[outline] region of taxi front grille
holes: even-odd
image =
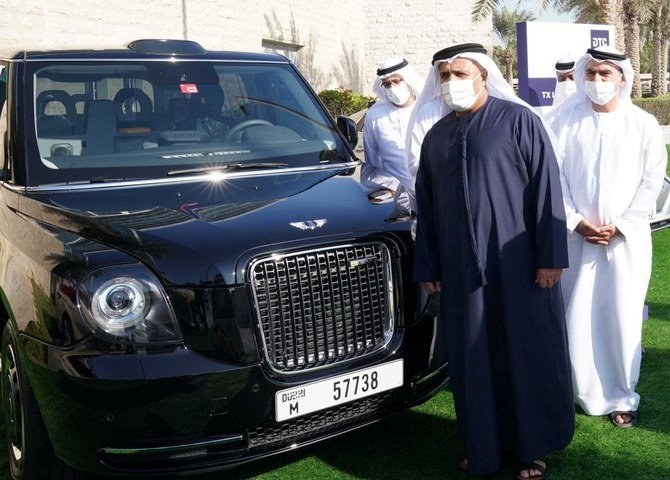
[[[379,242],[306,251],[263,258],[252,262],[250,269],[257,314],[264,344],[266,357],[272,369],[281,373],[296,373],[363,356],[383,348],[391,339],[393,332],[392,304],[393,294],[390,255],[387,247]]]

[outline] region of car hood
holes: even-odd
[[[202,181],[174,184],[160,184],[31,194],[23,201],[22,211],[40,221],[74,233],[107,248],[120,250],[142,261],[168,284],[186,286],[230,285],[243,282],[241,275],[248,259],[282,249],[361,238],[374,232],[408,228],[408,224],[391,224],[383,221],[392,214],[392,204],[371,205],[359,183],[349,177],[321,171],[283,175],[274,175],[234,178],[223,181]]]

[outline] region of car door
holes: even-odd
[[[358,142],[354,149],[354,152],[359,160],[364,161],[365,157],[364,156],[363,133],[363,128],[366,115],[368,109],[367,108],[351,114],[349,118],[355,122],[358,133]]]
[[[670,227],[670,177],[666,176],[660,194],[657,199],[655,212],[650,216],[650,224],[652,231],[657,231],[665,228]]]

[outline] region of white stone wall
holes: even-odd
[[[491,19],[473,26],[469,14],[475,0],[171,0],[0,0],[0,52],[35,45],[48,47],[99,46],[119,46],[140,38],[183,38],[198,41],[206,48],[214,50],[264,51],[263,41],[301,45],[296,62],[317,91],[341,85],[368,94],[378,65],[388,56],[404,56],[424,74],[429,70],[432,53],[454,42],[477,41],[491,48]]]
[[[490,18],[483,22],[472,24],[470,13],[475,2],[470,0],[408,0],[402,1],[366,0],[366,12],[369,19],[367,31],[368,35],[368,47],[366,51],[366,63],[368,70],[368,84],[374,81],[376,68],[388,57],[403,57],[415,67],[420,74],[426,75],[430,69],[432,57],[435,52],[454,43],[472,42],[481,43],[491,54],[492,50],[492,23]]]

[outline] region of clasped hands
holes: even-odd
[[[606,246],[610,244],[611,239],[618,235],[622,234],[615,225],[611,224],[598,227],[584,219],[579,223],[575,229],[575,231],[584,237],[585,241],[593,244]]]

